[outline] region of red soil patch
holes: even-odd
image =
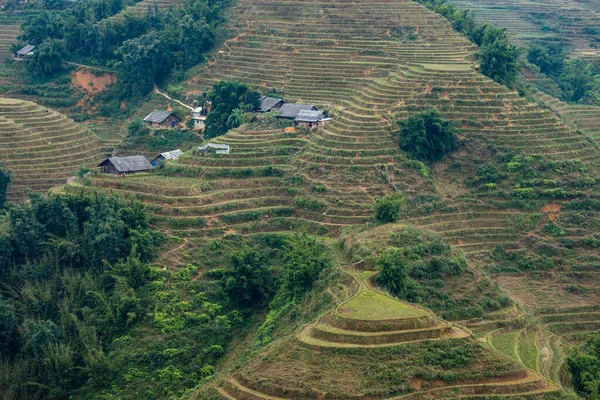
[[[545,213],[547,213],[548,217],[552,222],[556,223],[558,216],[559,218],[561,207],[559,204],[553,203],[547,203],[542,207],[541,211]]]
[[[90,95],[105,90],[107,86],[115,82],[116,82],[116,75],[111,73],[106,73],[98,76],[88,69],[80,69],[71,73],[71,83]]]

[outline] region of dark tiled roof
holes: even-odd
[[[283,101],[282,99],[265,96],[264,95],[261,99],[260,111],[263,112],[267,112],[272,111],[273,108]]]
[[[300,104],[284,104],[281,108],[279,112],[279,117],[286,118],[295,119],[301,111],[306,110],[316,110],[316,107],[314,105]]]
[[[161,123],[167,119],[170,115],[174,114],[171,112],[159,110],[154,110],[147,116],[144,119],[145,122]]]
[[[115,167],[117,171],[122,172],[136,172],[149,170],[153,168],[151,164],[146,158],[145,156],[137,155],[139,156],[117,157],[109,157],[98,166],[103,166],[110,163]]]
[[[316,122],[322,119],[323,117],[323,112],[321,111],[315,110],[317,111],[309,110],[303,110],[299,112],[297,117],[296,117],[295,121],[304,122]]]
[[[17,52],[18,55],[26,55],[30,52],[36,48],[36,46],[32,45],[27,45],[18,51]]]

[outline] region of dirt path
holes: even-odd
[[[93,70],[98,70],[109,73],[115,73],[115,71],[113,70],[101,67],[93,66],[82,64],[66,61],[63,62],[66,64],[76,66]]]
[[[178,100],[172,98],[165,93],[161,92],[155,84],[154,87],[153,92],[154,92],[168,99],[177,103],[190,110],[192,110],[194,109],[190,106],[185,104]]]

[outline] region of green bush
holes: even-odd
[[[426,162],[433,162],[441,160],[445,155],[455,150],[458,142],[458,131],[451,122],[444,119],[434,110],[431,110],[410,116],[407,120],[400,122],[400,130],[394,133],[398,138],[399,147],[411,157]]]
[[[385,223],[396,222],[400,214],[401,207],[404,202],[403,198],[398,195],[389,195],[391,196],[386,196],[377,200],[375,207],[375,220],[378,222]]]

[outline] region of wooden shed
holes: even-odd
[[[109,174],[120,175],[118,176],[142,172],[150,171],[153,167],[151,163],[147,160],[145,156],[137,155],[139,156],[117,157],[110,157],[98,165],[102,173]]]
[[[161,153],[154,158],[151,162],[152,166],[156,166],[159,162],[167,160],[177,160],[180,156],[184,154],[180,149],[176,149],[176,150]]]
[[[171,112],[159,110],[155,110],[144,118],[144,122],[150,127],[159,128],[173,128],[177,126],[181,121],[181,120],[178,116]]]

